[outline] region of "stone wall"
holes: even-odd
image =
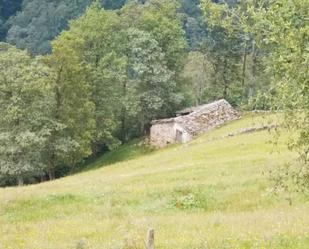
[[[153,124],[150,130],[150,144],[156,147],[162,148],[168,144],[173,143],[175,143],[176,134],[175,127],[174,129],[175,124],[172,120],[171,122],[168,122]]]
[[[170,122],[165,122],[153,124],[150,130],[150,144],[156,147],[161,148],[166,146],[166,145],[178,142],[181,143],[185,143],[191,140],[192,140],[192,135],[188,132],[185,129],[182,125],[177,123],[172,119]]]
[[[192,136],[187,130],[186,131],[184,127],[177,123],[175,123],[174,127],[176,134],[176,136],[175,141],[179,143],[184,143],[188,142],[192,140]]]

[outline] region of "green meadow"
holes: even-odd
[[[296,155],[286,149],[285,142],[290,135],[283,132],[277,144],[273,143],[275,136],[274,132],[266,130],[230,136],[228,134],[237,132],[245,128],[275,123],[277,119],[276,115],[261,115],[247,114],[242,118],[198,137],[190,143],[181,145],[172,145],[167,148],[156,150],[146,147],[141,141],[134,141],[102,156],[96,161],[91,163],[84,172],[50,182],[35,185],[0,189],[0,249],[73,249],[77,248],[110,249],[134,249],[143,248],[147,230],[154,227],[156,248],[161,249],[175,248],[180,249],[229,248],[234,249],[279,249],[283,248],[302,249],[309,249],[309,197],[301,193],[283,193],[275,194],[272,190],[273,183],[270,179],[270,171],[275,171],[280,166],[295,160]]]

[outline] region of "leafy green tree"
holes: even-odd
[[[78,60],[85,65],[87,69],[85,72],[86,80],[90,87],[91,93],[91,98],[95,105],[94,113],[96,122],[96,132],[93,139],[93,149],[96,150],[104,144],[111,148],[116,147],[119,143],[116,137],[115,131],[119,125],[119,112],[122,108],[122,103],[121,98],[123,94],[123,86],[126,80],[126,58],[121,52],[121,47],[125,41],[122,36],[120,20],[116,13],[102,9],[98,4],[93,4],[82,17],[72,22],[68,31],[63,33],[57,40],[66,44],[66,37],[69,36],[73,39],[81,39],[81,47],[73,47],[78,55]]]
[[[213,79],[215,74],[214,69],[210,61],[204,53],[198,52],[191,52],[188,57],[183,72],[183,77],[189,81],[187,90],[190,94],[194,104],[199,105],[210,100],[207,98],[211,98],[210,94],[213,90]]]
[[[226,99],[230,102],[235,105],[240,104],[242,94],[240,80],[241,82],[240,72],[241,68],[240,65],[241,55],[237,52],[239,41],[233,37],[226,37],[224,33],[220,27],[216,27],[211,31],[206,43],[203,46],[201,50],[208,59],[214,73],[211,77],[211,87],[207,93],[207,101],[214,100],[220,98]]]
[[[183,83],[181,77],[181,72],[184,66],[188,48],[184,30],[183,30],[181,21],[178,15],[178,10],[180,6],[177,1],[160,1],[155,0],[147,2],[144,6],[133,5],[125,7],[122,14],[124,23],[131,27],[150,34],[151,38],[157,42],[163,56],[162,60],[163,66],[165,63],[167,75],[171,73],[170,80],[170,92],[166,93],[170,97],[162,96],[163,99],[168,100],[161,111],[161,115],[156,117],[169,116],[184,103],[185,99],[183,91]]]
[[[46,162],[50,179],[54,179],[54,172],[57,167],[63,165],[68,165],[72,167],[92,153],[91,148],[91,143],[95,129],[94,110],[94,104],[91,100],[91,92],[86,80],[86,72],[87,68],[79,61],[78,49],[82,41],[79,39],[74,39],[67,34],[62,40],[57,40],[52,43],[53,49],[53,53],[44,59],[54,73],[52,89],[55,96],[56,104],[52,114],[53,121],[56,125],[52,132],[47,144],[44,158]]]
[[[191,50],[198,50],[198,49],[201,44],[205,39],[207,36],[207,29],[205,21],[204,23],[202,12],[199,6],[200,6],[200,0],[181,0],[181,6],[179,11],[181,18],[184,31],[185,30],[186,34],[186,38]]]
[[[302,189],[309,189],[309,94],[309,72],[308,68],[309,62],[308,50],[309,38],[308,16],[309,8],[307,1],[303,0],[295,0],[287,2],[282,0],[272,0],[266,5],[262,5],[257,9],[251,9],[251,13],[256,24],[252,27],[257,43],[269,54],[265,59],[268,71],[272,73],[272,81],[277,93],[275,101],[276,108],[284,110],[285,116],[283,126],[287,128],[294,133],[289,142],[289,147],[298,152],[301,164],[294,169],[296,181]]]
[[[150,4],[145,6],[140,16],[138,27],[140,29],[149,32],[158,43],[159,47],[161,47],[163,53],[164,53],[168,68],[174,72],[178,72],[182,70],[184,62],[186,55],[187,43],[185,37],[185,33],[182,27],[181,22],[177,15],[177,11],[179,7],[179,3],[175,0],[171,1],[163,0],[153,0],[148,3]]]
[[[52,124],[50,109],[52,111],[54,104],[50,80],[51,71],[37,59],[33,59],[25,52],[3,43],[0,43],[0,141],[0,176],[17,178],[18,184],[23,184],[23,179],[35,175],[40,175],[44,170],[46,166],[42,157],[43,153],[43,149],[50,135]]]
[[[128,60],[128,86],[136,91],[131,98],[135,104],[138,103],[140,108],[135,110],[137,115],[135,123],[140,125],[138,129],[143,133],[147,127],[151,119],[169,116],[183,103],[184,99],[180,77],[185,61],[187,45],[184,32],[179,18],[177,12],[179,5],[176,1],[160,1],[155,0],[147,1],[144,5],[132,4],[128,5],[121,10],[121,17],[124,28],[131,31],[134,36],[127,33],[128,40],[127,49],[124,53]]]
[[[128,55],[131,72],[131,79],[135,81],[136,93],[138,97],[140,113],[138,113],[140,126],[142,132],[147,128],[146,125],[153,119],[162,116],[164,116],[169,109],[169,104],[174,101],[176,84],[172,79],[173,73],[168,68],[164,56],[164,54],[159,46],[158,42],[147,32],[132,28],[128,30],[128,37],[129,41],[128,45],[129,51]]]
[[[263,54],[257,47],[252,28],[254,21],[249,12],[253,9],[257,8],[255,0],[232,2],[225,2],[215,3],[209,0],[201,0],[201,7],[209,29],[208,38],[206,45],[206,50],[209,54],[210,58],[214,58],[216,70],[221,76],[226,75],[218,81],[224,83],[223,91],[227,92],[227,85],[230,90],[229,97],[231,101],[240,104],[247,101],[266,85],[269,86],[269,81],[265,75],[264,66],[262,62]]]

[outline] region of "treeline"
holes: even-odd
[[[26,49],[33,54],[43,54],[50,53],[51,49],[50,41],[52,40],[64,30],[68,28],[68,24],[69,20],[80,17],[91,3],[96,2],[106,9],[120,9],[126,3],[132,3],[145,4],[149,0],[0,0],[0,41],[5,41],[15,45],[19,48]],[[201,40],[205,37],[205,30],[203,26],[202,16],[199,8],[200,0],[179,0],[180,7],[178,12],[181,17],[182,26],[184,27],[190,47],[196,47]]]
[[[95,1],[91,0],[12,0],[0,0],[0,41],[6,41],[22,49],[28,49],[31,53],[38,54],[44,54],[51,51],[50,41],[56,37],[60,32],[68,27],[68,21],[78,17],[83,14],[86,8]],[[101,0],[100,3],[105,9],[112,9],[121,8],[126,1],[127,0]]]
[[[298,132],[290,147],[297,148],[304,163],[308,161],[308,102],[308,27],[306,23],[307,3],[302,0],[295,0],[286,5],[283,0],[275,0],[265,3],[257,0],[217,3],[206,0],[200,1],[152,0],[148,1],[133,1],[116,10],[103,9],[99,0],[89,6],[86,4],[78,10],[70,7],[72,13],[79,13],[86,7],[85,13],[77,19],[71,21],[67,29],[51,42],[51,53],[35,56],[6,43],[0,43],[0,185],[30,183],[50,179],[67,174],[82,163],[84,159],[106,150],[111,150],[130,139],[147,134],[151,120],[172,116],[176,110],[186,106],[205,103],[220,98],[225,98],[236,106],[249,109],[285,109],[287,114],[286,124]],[[42,40],[36,40],[30,47],[24,43],[31,52],[37,53],[42,45],[47,47],[52,36],[47,36]],[[125,1],[104,1],[111,9],[120,7]],[[45,27],[55,27],[55,35],[61,29],[57,22]],[[23,13],[28,5],[26,0],[16,18]],[[56,11],[66,10],[64,5]],[[76,5],[80,1],[70,1]],[[14,44],[23,40],[18,38]]]

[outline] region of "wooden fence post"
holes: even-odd
[[[149,229],[147,233],[146,248],[147,249],[153,249],[155,248],[154,243],[154,229]]]

